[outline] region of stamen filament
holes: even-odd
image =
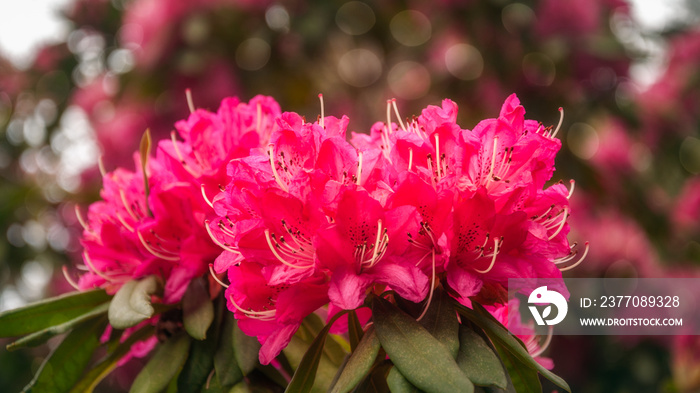
[[[357,179],[356,184],[359,185],[361,184],[362,174],[363,154],[363,152],[362,151],[358,151],[358,160]]]
[[[485,274],[491,271],[495,264],[497,255],[499,251],[499,238],[495,238],[494,241],[494,249],[491,262],[489,266],[486,270],[483,270],[475,269],[476,272],[483,274]]]
[[[126,199],[126,195],[122,189],[119,190],[120,193],[120,197],[127,212],[134,220],[138,221],[138,218],[132,210],[129,205]]]
[[[97,269],[96,269],[89,256],[87,252],[88,251],[84,251],[83,256],[83,258],[88,266],[92,272],[96,274],[100,277],[104,279],[109,282],[114,282],[113,278],[108,276]]]
[[[238,254],[240,254],[241,253],[237,250],[236,250],[229,245],[227,245],[218,240],[213,234],[209,225],[209,220],[205,220],[205,228],[207,231],[211,239],[219,246],[224,250]]]
[[[436,169],[438,181],[442,178],[440,172],[441,167],[440,158],[439,134],[436,133],[435,136],[436,159]]]
[[[563,211],[563,217],[559,226],[557,230],[551,235],[550,235],[548,239],[551,240],[559,234],[563,228],[566,221],[568,217],[568,207],[565,207]]]
[[[233,299],[233,295],[229,295],[229,299],[234,307],[240,311],[246,316],[253,319],[266,320],[270,320],[274,319],[275,314],[277,310],[259,311],[245,310],[238,305]]]
[[[206,203],[207,203],[213,210],[214,208],[213,204],[207,196],[205,190],[205,185],[203,184],[201,184],[200,189],[201,189],[201,193]]]
[[[558,124],[555,130],[550,137],[555,138],[560,129],[563,122],[564,115],[564,111],[562,107],[561,107],[558,109],[560,113],[560,119]]]
[[[574,191],[575,187],[575,180],[572,179],[570,180],[571,188],[567,197],[567,199],[570,199]]]
[[[165,250],[162,251],[172,254],[174,254],[170,256],[166,255],[153,248],[143,237],[140,231],[136,231],[137,234],[143,246],[153,255],[159,258],[166,260],[172,261],[176,261],[180,260],[179,254]]]
[[[80,210],[79,206],[77,204],[73,207],[75,208],[75,212],[77,219],[84,230],[91,231],[88,225],[84,219]]]
[[[579,264],[583,262],[587,255],[589,250],[589,242],[585,242],[585,248],[584,253],[580,259],[575,263],[569,266],[563,268],[559,268],[560,271],[564,272],[572,269],[579,265]]]
[[[226,288],[230,287],[229,286],[220,280],[215,273],[213,269],[213,264],[209,263],[211,264],[208,265],[210,273],[214,280],[223,287]]]
[[[271,237],[269,229],[266,229],[264,232],[266,239],[270,249],[276,258],[282,263],[290,267],[299,269],[302,268],[311,268],[313,265],[298,266],[291,263],[285,260],[277,251],[275,245],[272,244]]]
[[[124,227],[126,229],[130,232],[134,232],[134,228],[129,224],[125,221],[121,214],[120,215],[117,211],[116,216],[119,221]]]
[[[380,244],[380,239],[382,235],[382,221],[383,220],[379,219],[377,224],[378,226],[375,243],[375,247],[373,249],[373,255],[370,261],[370,266],[373,266],[378,254],[378,248]]]
[[[487,177],[486,181],[486,185],[488,188],[488,186],[492,180],[494,172],[495,166],[495,161],[497,153],[498,141],[498,137],[497,135],[494,139],[493,146],[492,157],[490,165],[490,171]]]
[[[427,157],[427,165],[430,175],[431,185],[434,189],[436,187],[436,183],[434,175],[433,177],[432,158],[430,154]]]
[[[426,314],[429,307],[431,303],[434,291],[435,285],[436,266],[435,257],[435,252],[433,249],[432,254],[432,266],[431,285],[428,299],[425,307],[421,314],[417,319],[417,321],[420,321]]]
[[[288,189],[286,185],[282,182],[280,177],[276,169],[274,151],[274,146],[275,145],[271,144],[268,147],[268,154],[270,158],[270,162],[273,174],[274,177],[277,183],[280,187],[280,188],[286,192]]]
[[[429,251],[422,257],[421,257],[415,265],[415,266],[419,266],[427,256],[431,255],[434,251],[434,249],[429,249]],[[426,248],[427,250],[427,247]]]
[[[107,173],[105,168],[102,155],[101,154],[98,158],[98,167],[102,177],[104,178],[105,177]]]
[[[197,177],[198,175],[190,169],[190,167],[186,162],[178,147],[178,144],[175,131],[171,131],[171,138],[176,155],[177,155],[180,162],[185,170],[192,175],[192,176]]]
[[[387,120],[386,127],[387,125],[387,130],[388,132],[391,131],[391,100],[387,100],[387,106],[386,110]]]
[[[78,284],[69,276],[67,267],[65,265],[63,266],[62,267],[62,272],[66,280],[74,289],[79,290],[80,290],[80,288]]]
[[[393,106],[395,112],[399,123],[401,128],[403,131],[407,131],[407,130],[402,120],[397,107],[396,100],[397,99],[392,99],[391,102]]]
[[[185,93],[187,101],[188,107],[189,107],[190,113],[194,113],[195,111],[191,90],[189,88],[185,90]]]
[[[323,128],[325,128],[325,123],[324,121],[325,117],[324,104],[323,95],[321,94],[318,95],[320,101],[321,111],[320,126]]]

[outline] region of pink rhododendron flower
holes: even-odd
[[[279,106],[269,97],[257,96],[248,103],[242,103],[236,98],[225,99],[217,113],[200,110],[194,111],[187,120],[179,122],[176,126],[183,141],[177,141],[174,132],[172,139],[159,142],[157,156],[148,158],[145,178],[138,155],[134,156],[137,170],[133,172],[120,168],[104,176],[104,187],[101,194],[103,200],[92,204],[89,210],[82,241],[87,272],[81,276],[78,284],[81,289],[103,287],[110,293],[115,293],[128,281],[154,275],[158,277],[164,289],[153,300],[170,304],[179,302],[192,279],[203,275],[222,250],[211,240],[205,224],[207,217],[215,213],[206,195],[213,194],[226,179],[225,166],[232,158],[249,156],[251,150],[267,143],[271,131],[272,119],[279,115]],[[153,347],[154,340],[133,348],[132,355],[141,356]]]
[[[184,142],[166,140],[160,143],[155,158],[148,159],[147,176],[149,192],[147,197],[138,158],[136,163],[137,171],[131,172],[120,168],[105,176],[101,201],[91,205],[83,238],[85,261],[90,271],[79,279],[81,288],[103,286],[111,293],[116,292],[124,282],[154,274],[161,278],[164,284],[163,302],[172,303],[179,301],[191,279],[203,275],[221,250],[211,240],[205,225],[206,217],[215,213],[205,197],[225,181],[225,164],[233,158],[245,156],[269,139],[271,120],[279,114],[279,107],[271,98],[259,96],[244,104],[234,98],[224,100],[219,111],[215,113],[199,110],[177,125]]]
[[[179,301],[191,278],[204,274],[208,263],[216,257],[218,250],[209,240],[203,221],[208,208],[197,188],[188,183],[180,182],[157,160],[149,160],[148,177],[150,192],[147,199],[144,189],[144,177],[140,169],[133,173],[120,168],[104,177],[103,200],[91,205],[82,242],[85,249],[84,258],[89,271],[80,278],[80,288],[105,287],[110,294],[115,292],[127,281],[155,274],[164,281],[164,301],[169,304]]]
[[[275,283],[275,270],[281,267],[265,267],[257,263],[248,261],[228,270],[230,285],[226,291],[229,307],[239,321],[238,326],[248,335],[257,336],[262,345],[260,352],[260,362],[268,365],[289,342],[300,325],[303,318],[328,302],[327,285],[323,276],[308,277],[293,284]]]
[[[509,278],[523,277],[562,278],[558,265],[573,259],[575,255],[567,241],[570,191],[561,183],[544,189],[554,170],[554,156],[562,144],[554,137],[556,132],[524,117],[525,111],[513,94],[503,105],[499,118],[481,121],[472,132],[457,125],[457,104],[445,99],[440,107],[431,106],[407,123],[375,123],[369,135],[353,133],[352,145],[344,140],[348,118],[323,117],[311,124],[295,113],[285,113],[278,117],[267,148],[250,150],[250,155],[232,160],[228,166],[229,183],[212,201],[218,218],[210,223],[212,239],[224,249],[214,265],[217,273],[227,272],[231,283],[226,293],[232,310],[248,334],[256,335],[263,346],[259,360],[268,364],[287,344],[305,316],[330,301],[329,313],[362,307],[368,294],[390,289],[403,298],[418,303],[431,296],[436,282],[443,277],[463,303],[483,292],[492,298],[505,290]],[[398,114],[394,100],[386,104]],[[293,292],[296,303],[284,300]]]

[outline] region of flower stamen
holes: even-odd
[[[275,315],[277,310],[258,311],[246,310],[240,307],[233,299],[233,295],[229,295],[229,299],[234,307],[241,312],[247,317],[252,319],[256,319],[265,321],[274,320]]]
[[[62,267],[62,272],[64,276],[64,277],[69,284],[70,285],[75,289],[79,291],[80,289],[79,285],[69,276],[67,267],[65,265],[63,266]]]
[[[74,206],[75,210],[76,217],[80,224],[83,228],[84,230],[92,232],[87,223],[82,215],[82,214],[78,205],[77,204]]]
[[[440,156],[439,133],[438,135],[436,132],[434,140],[435,138],[436,159],[436,170],[438,182],[441,178],[440,168],[441,170]]]
[[[159,258],[170,261],[177,261],[181,259],[178,254],[174,252],[166,250],[161,247],[160,251],[155,249],[149,241],[145,240],[143,236],[140,231],[136,231],[139,239],[144,247],[148,251],[153,255]],[[163,253],[171,254],[172,255],[167,255]]]
[[[575,180],[572,179],[570,180],[571,188],[567,197],[567,199],[570,199],[574,191],[575,187]]]
[[[193,101],[191,90],[189,88],[185,90],[185,92],[186,98],[189,110],[190,110],[190,113],[194,113],[195,111],[195,107]]]
[[[431,303],[434,292],[435,287],[436,265],[435,256],[435,252],[433,249],[432,254],[432,266],[431,285],[429,294],[426,305],[423,310],[421,314],[417,319],[418,322],[425,316],[429,307]]]
[[[585,249],[583,254],[579,260],[575,263],[569,266],[563,268],[559,268],[560,271],[564,272],[572,269],[579,265],[579,264],[583,262],[587,255],[589,250],[589,242],[585,242]]]
[[[320,126],[325,129],[325,123],[324,118],[325,120],[325,115],[324,104],[323,95],[319,93],[318,96],[320,103],[321,111]]]
[[[492,255],[492,259],[490,264],[488,268],[485,270],[474,269],[477,273],[485,274],[491,271],[495,264],[497,255],[499,251],[499,241],[502,239],[496,238],[494,240],[494,249]]]
[[[283,264],[293,268],[299,269],[310,268],[314,265],[307,265],[299,266],[289,262],[282,257],[278,252],[277,249],[281,247],[279,243],[275,238],[275,244],[273,245],[272,241],[273,233],[271,236],[269,229],[265,229],[264,234],[269,247],[274,256]]]
[[[215,273],[213,269],[213,264],[209,263],[211,264],[208,265],[209,271],[214,280],[220,285],[225,288],[228,288],[229,286],[220,280]]]
[[[548,240],[551,240],[559,234],[563,228],[565,223],[566,223],[568,216],[568,207],[565,207],[563,211],[561,222],[559,226],[555,232],[551,235],[549,236]]]
[[[358,151],[358,166],[356,180],[356,184],[359,185],[361,184],[362,174],[363,155],[363,151]]]
[[[209,220],[205,220],[204,223],[205,228],[211,239],[220,247],[225,250],[236,254],[240,254],[240,252],[232,247],[231,245],[227,243],[223,243],[217,239],[215,235],[212,232],[209,224],[210,222]]]
[[[392,99],[391,101],[391,105],[392,104],[399,123],[402,130],[406,132],[407,130],[403,122],[399,113],[398,108],[396,103],[396,99]]]
[[[206,195],[205,186],[204,184],[201,184],[200,189],[201,189],[201,193],[206,203],[213,209],[214,209],[213,203],[211,201]]]
[[[274,150],[274,144],[270,144],[269,146],[268,144],[268,154],[270,159],[270,163],[275,180],[282,190],[287,191],[288,191],[288,189],[286,185],[282,182],[280,177],[277,171],[276,166]]]
[[[551,135],[551,138],[555,138],[561,127],[563,123],[564,113],[564,111],[562,107],[561,107],[558,109],[560,113],[560,119],[558,124],[555,130]]]

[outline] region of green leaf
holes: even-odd
[[[108,313],[110,324],[116,329],[123,329],[134,326],[144,320],[151,317],[155,311],[151,302],[151,295],[157,291],[158,287],[158,282],[156,276],[150,276],[139,281],[135,280],[129,281],[123,285],[115,295],[110,304]]]
[[[256,337],[252,337],[245,334],[237,325],[237,321],[234,321],[233,326],[233,346],[234,356],[237,364],[244,376],[249,374],[259,363],[259,359],[258,355],[261,345]]]
[[[323,355],[323,348],[329,331],[332,325],[338,318],[347,312],[338,312],[318,334],[305,353],[298,366],[295,373],[285,391],[287,393],[303,393],[310,392],[314,386],[314,383],[321,358]]]
[[[219,347],[214,356],[214,365],[216,372],[216,376],[218,381],[221,386],[231,386],[243,379],[244,375],[239,366],[234,351],[234,326],[236,322],[233,317],[232,313],[228,312],[224,318],[220,341],[218,347]],[[252,353],[257,357],[257,349]],[[252,369],[247,371],[252,371]]]
[[[356,311],[357,310],[351,310],[348,315],[348,333],[351,347],[351,351],[354,352],[358,344],[362,338],[364,333]]]
[[[251,393],[253,392],[248,386],[245,382],[241,382],[232,387],[234,388],[232,388],[229,392],[230,393]]]
[[[545,368],[532,358],[522,342],[514,336],[501,324],[492,317],[482,306],[475,302],[472,303],[475,310],[470,309],[454,301],[454,305],[459,313],[481,328],[494,343],[494,345],[498,344],[505,349],[521,362],[531,368],[536,370],[558,386],[571,393],[571,390],[567,383],[560,377]]]
[[[287,387],[288,383],[284,376],[280,372],[277,368],[269,364],[265,365],[259,364],[256,367],[256,372],[260,372],[260,374],[264,375],[269,381],[274,383],[281,387]],[[235,386],[239,386],[246,382],[241,382]]]
[[[445,346],[455,359],[460,348],[459,333],[459,324],[456,313],[448,296],[445,292],[438,288],[434,292],[433,299],[426,313],[419,323],[429,331],[439,342]]]
[[[123,343],[119,344],[98,364],[84,375],[78,383],[72,388],[71,393],[91,393],[97,385],[113,370],[117,367],[118,361],[128,353],[134,343],[145,340],[150,337],[155,333],[155,327],[148,325],[131,334]],[[118,344],[119,337],[115,340]]]
[[[165,389],[176,375],[185,362],[187,358],[191,340],[186,334],[181,334],[159,345],[154,355],[137,376],[131,387],[130,393],[158,393]]]
[[[185,329],[190,336],[198,340],[205,340],[207,331],[214,320],[214,306],[211,300],[203,278],[201,277],[192,280],[189,285],[182,299],[183,317],[183,322]]]
[[[422,326],[411,317],[387,301],[376,296],[373,300],[373,317],[377,335],[384,349],[400,372],[414,385],[423,390],[436,393],[473,392],[473,384],[462,372],[449,351]]]
[[[499,344],[494,344],[501,357],[501,360],[507,370],[513,389],[518,393],[541,392],[542,388],[537,371],[520,362],[514,354]]]
[[[374,366],[369,374],[353,391],[353,393],[389,393],[390,390],[387,384],[387,376],[393,366],[388,360],[383,360],[382,362]]]
[[[96,307],[92,310],[73,319],[58,325],[48,327],[48,328],[32,333],[6,346],[8,351],[12,351],[21,348],[29,346],[36,346],[57,335],[65,333],[84,322],[95,318],[107,312],[109,304],[105,303]]]
[[[387,377],[387,384],[392,393],[417,393],[422,392],[409,382],[400,372],[395,366],[390,371]]]
[[[474,384],[485,386],[493,385],[504,389],[507,385],[507,378],[504,370],[498,357],[480,335],[465,326],[460,326],[459,332],[460,346],[457,358],[457,362],[460,368]]]
[[[370,327],[361,340],[356,349],[350,356],[337,381],[330,392],[337,393],[346,393],[351,390],[368,375],[376,359],[380,349],[380,344],[373,327]]]
[[[207,379],[214,370],[214,364],[215,354],[218,344],[217,340],[216,327],[212,326],[209,332],[208,337],[204,340],[193,340],[189,352],[187,359],[178,377],[177,384],[177,393],[198,393],[203,389]]]
[[[88,364],[95,350],[100,344],[100,337],[107,324],[106,317],[82,323],[71,331],[60,344],[41,365],[34,378],[24,389],[25,392],[31,391],[44,392],[68,392],[80,378]]]
[[[298,386],[299,382],[295,385],[299,390],[285,390],[285,392],[309,392],[317,393],[326,392],[329,388],[333,378],[337,371],[336,367],[330,362],[323,352],[319,349],[320,356],[315,372],[313,380],[307,381],[312,387],[305,386],[303,389]],[[302,340],[299,336],[294,335],[287,347],[282,351],[296,372],[292,375],[298,375],[297,380],[302,379],[302,374],[306,373],[306,378],[310,378],[311,368],[314,365],[308,366],[303,366],[302,363],[308,356],[311,352],[312,348],[306,341]],[[289,389],[290,383],[286,383],[287,389]],[[307,388],[311,390],[303,390]]]
[[[218,379],[214,377],[208,379],[203,387],[200,392],[203,393],[227,393],[231,390],[232,386],[223,387],[219,383]]]
[[[323,349],[324,353],[333,364],[337,366],[340,366],[347,354],[340,344],[334,340],[326,340]],[[325,324],[319,316],[313,313],[304,319],[303,326],[310,331],[312,337],[316,337],[320,331],[324,328]]]
[[[10,310],[0,313],[0,337],[10,337],[28,334],[69,321],[92,310],[97,306],[108,301],[111,297],[102,289],[83,292],[75,292],[47,299],[16,309]]]

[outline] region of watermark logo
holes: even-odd
[[[541,326],[548,325],[555,325],[561,322],[566,316],[568,309],[567,302],[563,295],[556,291],[548,290],[546,285],[537,288],[529,295],[528,302],[529,304],[548,304],[540,316],[539,311],[536,306],[530,305],[529,308],[537,324]],[[551,319],[546,319],[552,312],[552,304],[558,309],[555,317]]]

